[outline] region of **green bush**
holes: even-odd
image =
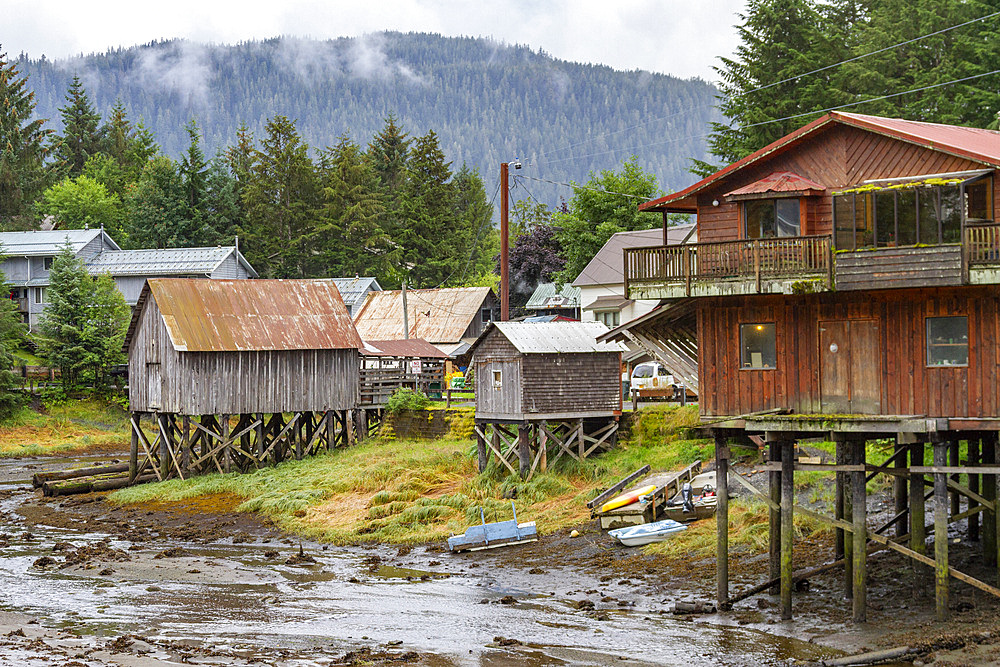
[[[398,390],[391,395],[386,404],[386,410],[390,413],[396,413],[402,411],[413,410],[413,411],[426,409],[430,405],[430,400],[424,393],[404,388]]]

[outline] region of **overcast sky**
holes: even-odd
[[[204,42],[227,43],[286,35],[326,39],[389,30],[438,33],[448,36],[492,37],[505,43],[526,45],[566,60],[605,64],[621,70],[641,69],[680,76],[714,80],[713,67],[719,55],[730,55],[736,43],[734,26],[746,0],[503,0],[495,3],[477,0],[180,0],[143,2],[115,0],[6,0],[0,32],[0,49],[13,57],[25,51],[32,59],[43,55],[55,59],[178,37]]]

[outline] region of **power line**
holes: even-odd
[[[1000,12],[996,12],[907,40],[893,45],[872,51],[775,82],[745,91],[739,92],[738,95],[745,96],[808,76],[835,68],[848,63],[857,61],[870,56],[882,53],[966,26],[1000,16]],[[636,129],[652,123],[659,122],[703,108],[703,106],[697,105],[663,116],[647,120],[616,131],[599,134],[582,141],[564,146],[544,152],[535,156],[536,161],[545,156],[556,152],[560,152],[600,139]],[[617,151],[606,151],[595,155],[602,155]],[[689,138],[702,138],[700,137],[685,137]]]
[[[771,124],[811,115],[824,113],[871,102],[879,101],[908,94],[946,86],[1000,73],[1000,69],[999,69],[946,82],[939,83],[863,100],[856,101],[823,109],[799,113],[781,118],[744,125],[729,130],[733,131]],[[574,156],[548,161],[547,165],[571,160],[580,160],[593,157],[635,150],[650,146],[659,146],[694,139],[710,137],[712,132],[699,135],[690,135],[678,138],[656,142],[651,142],[638,146],[614,149],[578,156]]]
[[[521,178],[569,187],[574,189],[585,190],[637,199],[644,201],[648,201],[649,197],[624,193],[615,192],[603,189],[571,184],[571,183],[560,182],[534,177],[522,175],[517,175],[514,179]]]

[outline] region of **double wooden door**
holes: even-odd
[[[853,319],[819,321],[820,387],[821,409],[824,414],[879,414],[881,410],[881,348],[878,321],[873,319]]]

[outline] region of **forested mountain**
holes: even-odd
[[[61,134],[60,112],[74,75],[78,75],[98,112],[106,117],[118,99],[131,119],[141,120],[167,155],[179,157],[190,142],[185,126],[194,119],[203,135],[207,155],[236,143],[237,130],[242,124],[260,138],[269,119],[279,115],[293,119],[305,142],[316,150],[335,145],[343,134],[362,144],[382,128],[386,117],[393,112],[403,130],[416,137],[434,129],[448,160],[456,170],[464,163],[479,170],[491,195],[494,190],[499,162],[519,158],[527,164],[520,174],[561,182],[586,180],[588,172],[617,167],[630,155],[666,189],[678,189],[690,183],[689,159],[706,159],[705,136],[710,122],[721,118],[713,108],[715,88],[703,81],[561,61],[523,46],[507,46],[485,39],[449,38],[428,34],[383,33],[364,37],[322,41],[286,38],[224,46],[168,41],[58,61],[19,59],[15,61],[36,95],[36,117],[49,119],[46,126]],[[536,199],[553,206],[573,193],[568,188],[538,181],[522,182]]]

